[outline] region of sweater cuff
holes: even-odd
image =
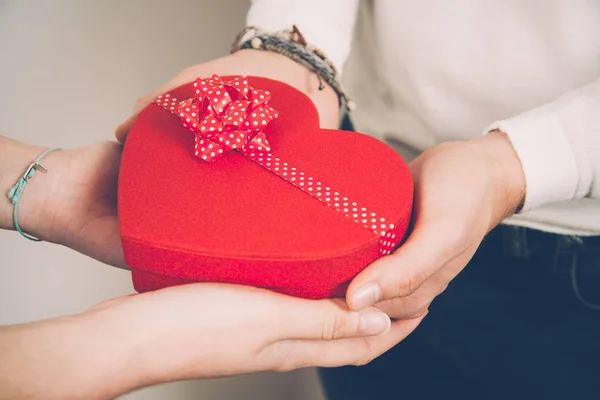
[[[358,0],[269,0],[253,0],[247,16],[247,25],[256,27],[267,32],[275,32],[283,30],[289,30],[295,24],[309,43],[323,51],[341,76],[343,64],[349,56],[358,6]]]
[[[574,199],[577,188],[578,167],[569,141],[558,118],[554,115],[538,110],[534,110],[510,119],[495,122],[484,132],[487,133],[493,130],[499,130],[508,136],[522,164],[526,182],[526,195],[524,204],[521,212],[537,208],[545,204]]]

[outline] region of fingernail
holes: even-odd
[[[384,313],[379,311],[371,310],[367,310],[360,313],[359,325],[359,329],[360,333],[367,335],[377,335],[382,334],[388,331],[391,325],[391,321],[389,317]]]
[[[378,285],[374,283],[370,283],[361,287],[355,291],[352,297],[352,305],[355,310],[359,310],[373,305],[379,302],[381,298],[381,291]]]

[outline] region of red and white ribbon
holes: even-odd
[[[380,238],[380,255],[391,254],[402,238],[398,228],[384,218],[353,201],[347,196],[336,191],[330,187],[283,161],[271,153],[271,148],[263,131],[270,122],[278,117],[278,113],[268,105],[271,93],[250,87],[245,76],[238,77],[226,83],[216,74],[207,79],[197,79],[193,84],[195,94],[193,98],[181,101],[167,94],[158,97],[155,103],[179,117],[184,127],[195,133],[195,155],[206,162],[216,161],[232,150],[239,152],[294,186],[373,232]]]

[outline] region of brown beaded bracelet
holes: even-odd
[[[354,108],[354,104],[345,93],[338,79],[335,67],[320,49],[314,47],[307,43],[304,37],[297,27],[293,24],[292,31],[286,30],[273,33],[262,32],[255,27],[246,27],[238,34],[231,48],[231,53],[244,49],[250,49],[270,51],[283,55],[301,64],[316,74],[319,80],[319,90],[325,89],[325,83],[329,84],[338,95],[339,101],[340,109],[346,112],[350,111]]]

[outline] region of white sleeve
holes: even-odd
[[[247,18],[247,25],[256,27],[266,31],[272,31],[289,30],[295,24],[308,42],[323,51],[328,58],[332,61],[337,70],[341,73],[343,64],[349,56],[358,6],[358,0],[252,0],[250,9]]]
[[[526,180],[527,193],[523,210],[533,209],[554,202],[586,198],[600,198],[600,78],[589,84],[564,95],[552,102],[515,117],[494,123],[486,132],[497,129],[508,135],[522,163]]]

